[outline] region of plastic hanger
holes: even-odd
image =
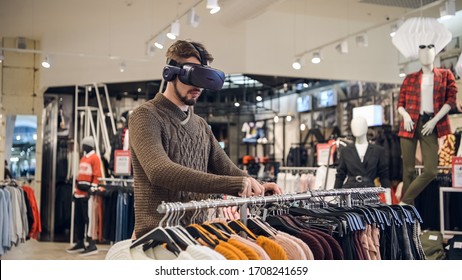
[[[230,236],[228,236],[224,233],[219,230],[212,225],[210,224],[204,224],[200,225],[202,228],[215,236],[219,239],[223,241],[228,241],[228,240]]]
[[[256,235],[246,226],[239,220],[235,220],[228,223],[228,226],[232,228],[236,233],[243,232],[247,234],[247,236],[255,240],[257,239]]]
[[[190,225],[185,228],[189,234],[195,238],[200,239],[202,240],[212,248],[216,248],[214,247],[219,244],[216,242],[193,225]]]
[[[148,249],[164,243],[167,245],[167,249],[173,252],[177,255],[182,251],[178,245],[171,237],[167,231],[163,228],[157,227],[133,242],[130,248],[134,248],[138,246],[143,245],[143,250],[145,251]]]
[[[170,213],[168,206],[167,209],[166,214],[159,223],[159,226],[152,230],[147,233],[138,239],[134,241],[130,247],[130,249],[134,248],[138,246],[143,245],[143,250],[145,251],[148,249],[164,243],[167,245],[167,249],[173,252],[177,255],[182,251],[181,249],[175,241],[170,235],[162,226],[163,222],[169,217]]]

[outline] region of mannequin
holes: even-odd
[[[403,193],[400,204],[414,204],[414,200],[437,175],[438,153],[438,138],[451,133],[449,121],[447,114],[455,105],[457,90],[453,74],[449,70],[434,68],[434,62],[436,54],[434,45],[419,45],[419,60],[423,69],[407,75],[401,87],[398,105],[398,111],[402,118],[399,132],[403,163]],[[415,158],[417,141],[420,141],[422,152],[422,158],[424,166],[422,174],[415,178]]]
[[[374,178],[379,177],[382,187],[389,188],[390,184],[388,166],[388,161],[385,155],[383,147],[373,144],[368,143],[367,138],[367,132],[368,128],[366,119],[362,117],[356,117],[351,122],[351,130],[355,140],[354,144],[349,144],[343,149],[339,159],[339,164],[337,168],[336,180],[334,188],[347,188],[370,187],[374,187]],[[347,179],[345,183],[345,178]]]
[[[92,137],[85,137],[82,141],[82,147],[83,155],[79,163],[79,168],[77,180],[77,187],[74,191],[75,215],[74,224],[75,222],[75,234],[77,242],[73,247],[67,250],[68,253],[79,253],[83,256],[90,255],[97,253],[96,242],[92,238],[89,229],[87,234],[85,234],[85,227],[88,227],[89,223],[89,192],[93,189],[98,187],[99,180],[102,176],[101,167],[101,160],[95,152],[95,143]],[[86,236],[89,244],[86,248],[84,241]]]

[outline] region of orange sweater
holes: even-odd
[[[78,183],[88,184],[94,187],[98,187],[99,180],[102,176],[101,167],[101,161],[94,151],[92,151],[82,157],[79,164],[79,170],[77,179]],[[75,191],[75,195],[81,197],[87,195],[87,193],[76,188]]]

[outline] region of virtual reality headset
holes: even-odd
[[[173,81],[177,76],[181,82],[185,84],[190,85],[201,88],[212,90],[218,90],[222,89],[224,82],[225,78],[225,74],[221,71],[210,67],[205,65],[189,63],[181,64],[177,64],[175,60],[171,60],[168,65],[164,67],[162,75],[165,81]]]

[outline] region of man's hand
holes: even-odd
[[[268,183],[264,183],[263,186],[265,189],[265,195],[278,195],[283,193],[282,191],[275,183],[267,182]]]
[[[250,177],[246,177],[245,181],[245,185],[242,191],[239,193],[238,194],[243,197],[255,196],[259,196],[264,194],[265,190],[265,188],[257,181],[254,178]]]

